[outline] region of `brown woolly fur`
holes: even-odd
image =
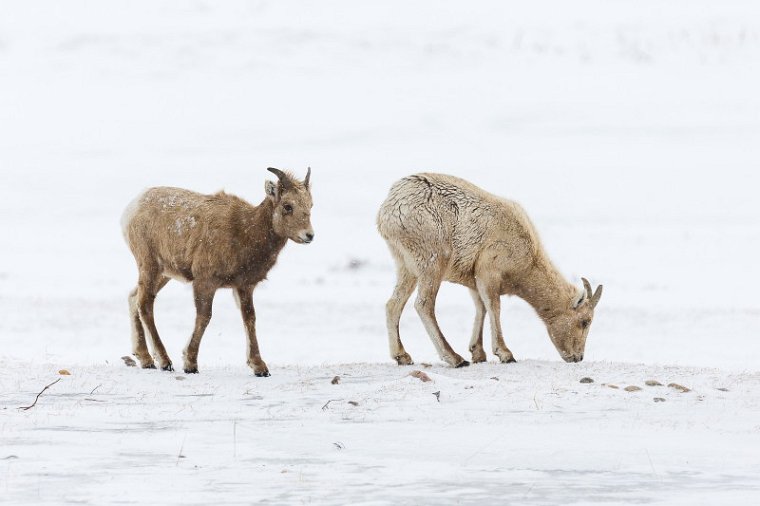
[[[155,368],[154,359],[148,351],[145,335],[150,335],[155,359],[163,370],[174,370],[155,326],[153,308],[156,295],[171,278],[193,284],[196,312],[196,324],[192,335],[183,353],[185,373],[198,372],[197,358],[200,341],[211,316],[213,298],[217,288],[233,288],[244,322],[248,339],[248,363],[257,376],[269,376],[268,368],[260,356],[255,329],[255,314],[252,296],[255,286],[266,277],[288,239],[301,244],[311,243],[314,235],[310,222],[312,203],[309,171],[304,181],[300,181],[290,174],[270,168],[270,172],[278,176],[278,182],[265,181],[266,198],[256,207],[235,196],[222,192],[211,195],[205,195],[178,188],[162,187],[152,188],[142,193],[128,206],[122,218],[122,230],[136,261],[139,273],[137,286],[129,296],[130,317],[132,326],[133,352],[143,368]]]
[[[584,279],[584,289],[577,288],[567,282],[553,265],[544,251],[535,228],[522,208],[516,203],[493,195],[462,179],[447,175],[424,173],[404,178],[394,184],[379,211],[377,221],[379,232],[386,241],[397,265],[397,282],[395,290],[386,307],[387,323],[391,356],[400,364],[412,364],[412,359],[404,349],[399,336],[399,320],[405,305],[416,286],[418,292],[415,307],[441,358],[456,368],[470,364],[451,348],[441,332],[435,316],[435,300],[442,281],[457,283],[468,287],[476,307],[476,317],[469,349],[474,363],[487,360],[482,344],[485,313],[490,317],[493,353],[503,362],[515,362],[514,356],[504,343],[500,320],[500,295],[520,296],[533,307],[544,322],[553,343],[565,361],[577,362],[583,359],[585,344],[594,310],[602,294],[602,286],[592,293],[590,284]]]

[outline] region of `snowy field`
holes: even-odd
[[[753,1],[641,1],[325,2],[0,1],[0,504],[620,504],[760,504],[760,198],[760,7]],[[551,258],[570,280],[605,284],[581,364],[563,364],[531,307],[517,299],[502,301],[505,340],[519,362],[508,366],[494,362],[454,371],[441,364],[411,305],[402,318],[402,340],[418,365],[398,368],[388,357],[383,306],[395,283],[392,260],[374,226],[375,213],[392,181],[423,169],[454,174],[523,204],[535,222]],[[219,292],[199,356],[199,376],[127,368],[119,358],[131,351],[126,295],[136,282],[136,267],[119,231],[119,216],[131,198],[148,186],[173,185],[210,193],[223,189],[260,203],[268,166],[313,171],[315,243],[289,246],[255,295],[260,347],[273,377],[256,379],[246,367],[243,327],[230,293]],[[157,298],[157,324],[175,364],[193,326],[191,287],[173,282]],[[465,357],[474,311],[466,289],[448,284],[438,298],[439,321],[453,348]],[[430,383],[408,376],[415,369],[428,374]],[[42,388],[60,378],[26,411]]]

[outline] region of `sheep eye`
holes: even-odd
[[[288,204],[284,204],[283,208],[286,214],[288,214],[292,213],[293,209],[292,205]]]
[[[585,329],[586,328],[590,325],[590,321],[588,320],[585,320],[581,321],[581,327]]]

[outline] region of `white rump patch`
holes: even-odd
[[[128,227],[138,210],[141,202],[147,190],[142,192],[130,202],[123,213],[120,221],[123,235],[125,239],[128,243],[127,231]]]

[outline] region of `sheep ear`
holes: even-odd
[[[277,202],[279,198],[278,185],[271,181],[267,180],[265,183],[265,192],[267,196],[275,202]]]
[[[580,289],[578,289],[575,301],[572,306],[573,309],[577,309],[586,299],[587,295],[584,290]]]
[[[599,285],[596,290],[591,299],[591,303],[592,307],[596,307],[602,295],[603,289],[603,285]]]

